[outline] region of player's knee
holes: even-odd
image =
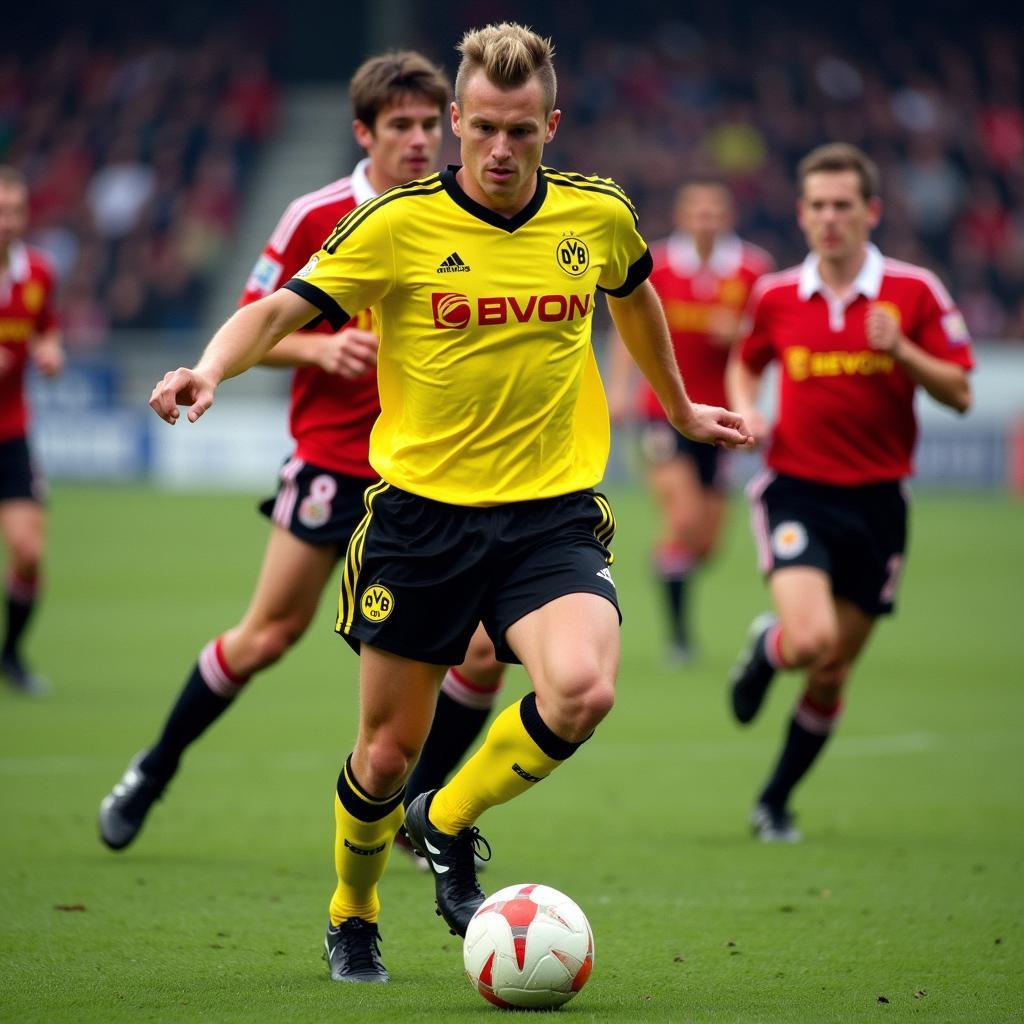
[[[610,712],[614,706],[615,694],[612,682],[598,672],[588,677],[580,677],[574,680],[571,685],[563,685],[556,703],[558,721],[554,728],[555,732],[563,738],[572,742],[577,742],[587,737]]]
[[[799,666],[814,664],[822,661],[834,650],[837,639],[836,630],[827,624],[810,622],[794,628],[783,627],[783,639],[786,655],[793,664]]]
[[[262,670],[277,662],[301,636],[303,631],[297,628],[291,622],[282,621],[269,623],[258,629],[251,631],[246,638],[247,668],[250,672]]]
[[[410,748],[391,737],[379,734],[366,744],[364,762],[368,777],[360,780],[361,784],[372,793],[377,795],[393,793],[406,779],[419,752]]]
[[[44,554],[44,545],[41,537],[26,534],[12,538],[10,545],[10,559],[11,567],[21,578],[30,580],[36,578],[40,571]]]

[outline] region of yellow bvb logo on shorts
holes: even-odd
[[[373,622],[381,622],[388,618],[393,610],[395,602],[392,593],[385,587],[377,584],[368,587],[363,593],[360,603],[361,614],[367,619]]]

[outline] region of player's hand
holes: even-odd
[[[732,449],[752,448],[755,443],[755,437],[746,425],[743,416],[724,408],[692,403],[688,421],[673,424],[690,439]]]
[[[216,385],[187,367],[165,373],[163,378],[154,388],[148,404],[160,418],[172,425],[177,422],[180,415],[179,405],[190,407],[187,417],[190,422],[195,422],[212,404]]]
[[[51,341],[38,343],[32,350],[32,359],[36,368],[43,376],[52,377],[61,373],[64,369],[65,359],[63,347],[57,342]]]
[[[865,330],[869,345],[875,350],[896,355],[902,336],[899,320],[887,303],[872,303],[869,307],[865,320]]]
[[[326,337],[325,342],[319,350],[319,367],[325,371],[349,379],[359,378],[375,371],[377,360],[378,338],[373,332],[356,328],[347,328],[337,333]]]

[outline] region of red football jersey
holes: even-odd
[[[660,297],[665,313],[677,361],[689,396],[696,402],[720,406],[727,405],[723,378],[731,347],[719,341],[708,329],[709,318],[719,309],[738,320],[746,307],[754,281],[773,268],[773,262],[765,251],[730,235],[717,240],[709,260],[702,265],[690,236],[675,234],[652,249],[654,268],[649,279]],[[653,389],[644,381],[641,386],[640,409],[645,418],[665,417],[664,411]]]
[[[21,243],[13,243],[9,249],[9,262],[7,270],[0,278],[0,440],[4,441],[25,436],[28,423],[28,412],[25,398],[24,379],[29,357],[29,345],[33,339],[58,326],[54,306],[54,288],[53,275],[47,258],[40,252]]]
[[[760,279],[751,298],[752,326],[739,351],[746,366],[758,373],[774,358],[780,362],[779,407],[765,462],[778,472],[829,484],[857,485],[901,479],[910,474],[917,433],[914,399],[916,385],[890,355],[870,348],[865,334],[865,316],[872,303],[884,303],[899,319],[903,334],[930,354],[970,370],[973,366],[971,342],[964,320],[943,285],[932,273],[914,265],[886,258],[872,245],[845,304],[839,301],[823,285],[813,253],[801,265]]]
[[[377,476],[368,463],[368,438],[380,410],[375,372],[357,380],[349,380],[314,367],[298,367],[292,378],[289,422],[298,458],[335,472],[370,478]],[[366,159],[358,165],[352,175],[294,200],[286,209],[250,275],[238,305],[247,304],[265,296],[295,275],[321,246],[343,216],[376,194],[366,176]],[[370,311],[364,311],[353,318],[349,326],[371,329]],[[325,320],[310,330],[321,333],[332,333],[332,327]]]

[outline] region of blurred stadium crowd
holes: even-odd
[[[170,47],[154,39],[115,50],[94,45],[85,33],[73,31],[29,60],[8,52],[0,60],[0,161],[17,166],[27,174],[31,190],[31,241],[51,253],[61,281],[61,309],[67,344],[81,351],[101,345],[112,327],[183,328],[197,324],[208,284],[236,224],[247,179],[262,144],[273,128],[278,90],[268,73],[265,58],[227,33],[210,35],[195,47]]]
[[[772,11],[730,21],[729,8],[694,23],[637,18],[626,33],[597,17],[581,36],[577,14],[555,7],[532,19],[535,29],[552,34],[558,47],[559,101],[569,120],[545,157],[550,164],[615,177],[637,203],[648,239],[668,233],[674,188],[687,174],[712,173],[727,177],[740,200],[740,232],[772,252],[780,266],[797,262],[805,251],[794,221],[793,169],[801,156],[822,141],[843,139],[866,149],[881,166],[886,207],[877,239],[885,253],[930,266],[950,285],[977,339],[1024,339],[1024,28],[930,9],[870,3],[845,10],[846,21]],[[276,73],[274,43],[241,45],[234,31],[211,31],[200,46],[174,46],[153,39],[109,50],[76,32],[26,58],[9,52],[0,57],[0,160],[22,167],[32,183],[33,240],[53,253],[61,275],[63,312],[70,347],[100,346],[109,327],[190,327],[198,324],[211,276],[236,224],[248,176],[274,129],[276,102],[287,75]],[[452,69],[455,42],[466,27],[504,16],[529,19],[529,12],[476,1],[420,13],[406,40]],[[344,77],[346,69],[334,64],[320,77]],[[344,130],[346,114],[324,131]]]

